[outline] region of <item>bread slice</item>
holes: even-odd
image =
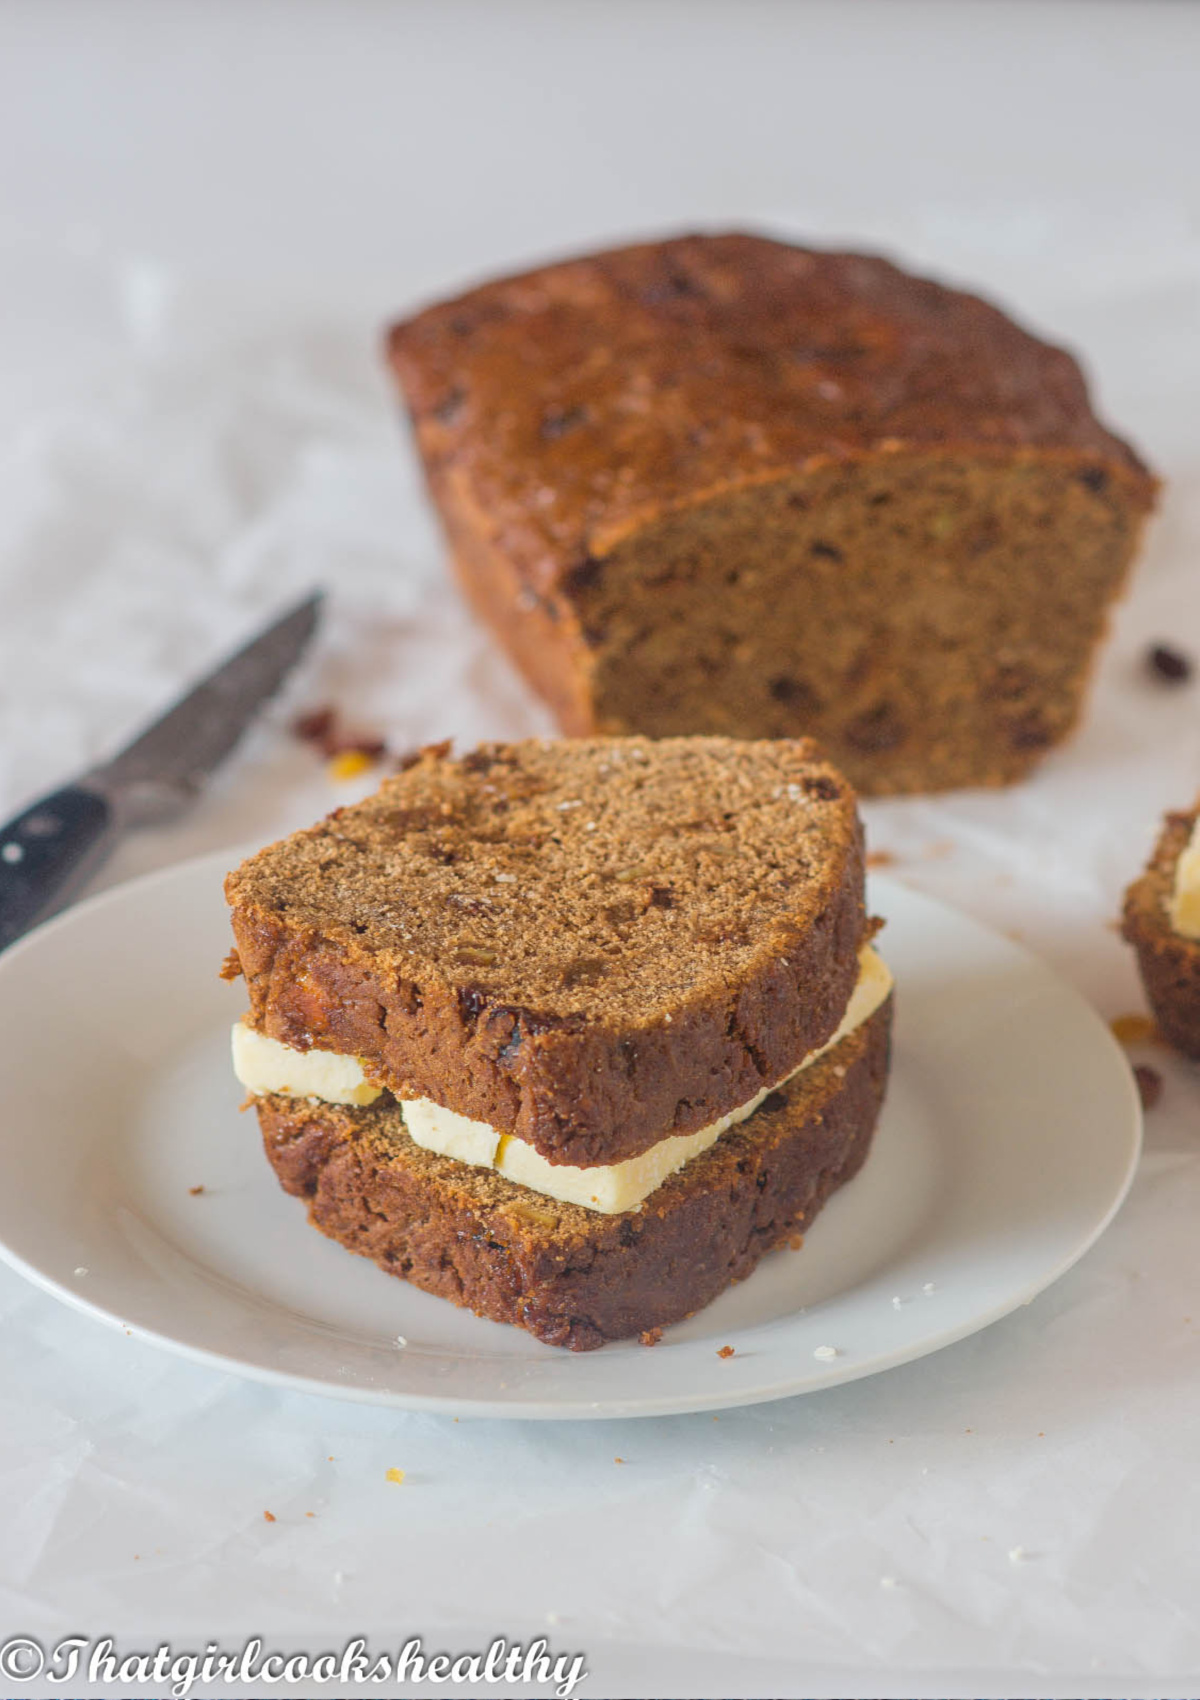
[[[368,1108],[348,1108],[277,1096],[258,1100],[265,1149],[285,1190],[308,1200],[310,1220],[327,1235],[425,1290],[501,1322],[519,1325],[549,1344],[584,1350],[674,1323],[710,1302],[731,1283],[748,1275],[764,1254],[806,1230],[829,1195],[858,1171],[868,1151],[887,1077],[891,1001],[765,1102],[760,1109],[656,1190],[641,1209],[612,1217],[540,1196],[493,1173],[425,1151],[407,1136],[399,1106],[386,1097]]]
[[[240,968],[248,982],[252,1025],[284,1045],[357,1055],[372,1080],[403,1098],[424,1098],[527,1142],[551,1162],[590,1166],[618,1163],[673,1135],[702,1130],[783,1078],[837,1031],[858,975],[858,953],[866,937],[861,834],[851,787],[808,741],[596,740],[491,744],[454,761],[442,747],[426,752],[373,796],[252,857],[226,881]]]
[[[1125,892],[1122,936],[1135,948],[1144,987],[1162,1035],[1181,1052],[1200,1061],[1200,943],[1173,930],[1170,912],[1178,861],[1187,847],[1200,812],[1200,802],[1189,811],[1168,813],[1146,870]]]
[[[1132,450],[1097,421],[1078,364],[977,298],[907,274],[878,257],[810,251],[751,235],[689,236],[605,252],[484,285],[393,327],[389,358],[408,401],[431,492],[466,592],[569,733],[710,733],[772,738],[811,732],[861,791],[880,793],[1014,782],[1075,725],[1094,655],[1154,497],[1156,482]]]

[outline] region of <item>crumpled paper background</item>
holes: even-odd
[[[1032,1306],[933,1358],[825,1394],[708,1418],[560,1425],[465,1422],[355,1407],[239,1382],[107,1333],[0,1270],[0,1620],[8,1633],[115,1633],[127,1647],[268,1633],[296,1648],[408,1632],[456,1649],[535,1632],[589,1652],[591,1694],[1184,1694],[1200,1663],[1195,1544],[1200,1396],[1200,1077],[1164,1051],[1141,1052],[1166,1079],[1131,1199],[1097,1249]],[[101,755],[290,597],[319,582],[332,594],[319,644],[188,817],[130,839],[98,883],[107,883],[215,846],[276,835],[369,788],[370,779],[339,787],[285,729],[295,711],[330,699],[393,745],[548,731],[548,719],[473,622],[446,578],[400,415],[376,359],[378,321],[367,310],[307,307],[203,290],[170,268],[142,260],[16,248],[4,276],[10,325],[34,299],[72,329],[79,351],[49,384],[6,404],[0,444],[0,806],[6,811]],[[1109,1016],[1142,1007],[1131,958],[1112,930],[1122,888],[1144,860],[1161,809],[1186,803],[1200,785],[1200,682],[1171,690],[1144,672],[1145,643],[1164,637],[1200,656],[1200,466],[1194,422],[1200,375],[1197,232],[1149,214],[1139,242],[990,227],[934,209],[920,234],[959,274],[989,276],[1042,322],[1088,349],[1106,407],[1169,478],[1165,504],[1105,653],[1084,730],[1020,790],[868,805],[871,845],[894,856],[892,874],[1023,938]]]

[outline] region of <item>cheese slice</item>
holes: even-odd
[[[1189,939],[1200,939],[1200,820],[1198,820],[1187,845],[1181,854],[1176,865],[1174,886],[1170,910],[1170,922],[1174,931]]]
[[[358,1058],[316,1049],[300,1052],[250,1028],[245,1022],[237,1022],[232,1031],[233,1068],[238,1081],[251,1092],[260,1095],[276,1093],[288,1096],[315,1098],[328,1103],[364,1106],[376,1101],[382,1090],[368,1082]]]
[[[637,1156],[615,1164],[584,1167],[549,1163],[532,1145],[424,1099],[402,1102],[406,1130],[417,1145],[470,1165],[493,1168],[516,1183],[553,1198],[611,1215],[637,1208],[664,1181],[711,1145],[727,1130],[750,1117],[772,1091],[785,1084],[873,1015],[889,994],[893,983],[889,969],[869,945],[860,954],[860,975],[840,1026],[827,1042],[782,1079],[700,1131],[684,1135],[670,1135]],[[368,1083],[359,1060],[322,1051],[296,1052],[240,1024],[234,1030],[235,1069],[241,1082],[252,1092],[317,1097],[329,1102],[365,1105],[379,1096],[379,1090]]]

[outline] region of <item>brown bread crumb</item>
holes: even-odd
[[[716,1355],[722,1359],[728,1359],[735,1355],[735,1348],[728,1344],[717,1350]]]
[[[189,1194],[192,1196],[198,1196],[204,1193],[205,1189],[203,1183],[189,1188]]]
[[[277,1520],[274,1514],[269,1510],[263,1510],[263,1516],[264,1520],[270,1523],[275,1523]]]
[[[643,1331],[639,1336],[639,1341],[643,1346],[650,1347],[656,1346],[661,1342],[663,1335],[663,1330],[660,1326]]]

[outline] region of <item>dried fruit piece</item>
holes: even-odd
[[[331,705],[323,705],[318,708],[299,715],[293,720],[291,728],[293,735],[302,741],[322,744],[332,731],[336,718],[335,711]]]
[[[342,781],[357,777],[373,765],[372,758],[364,751],[355,749],[346,751],[334,757],[329,763],[328,770],[329,778],[335,782]]]
[[[1125,1045],[1150,1042],[1157,1038],[1157,1031],[1155,1023],[1150,1017],[1143,1014],[1129,1014],[1116,1017],[1110,1023],[1110,1029],[1117,1041]]]
[[[291,729],[294,736],[315,746],[321,755],[328,759],[350,755],[367,757],[366,766],[386,755],[386,741],[377,735],[343,727],[336,710],[330,705],[324,705],[299,716],[292,723]]]
[[[1146,666],[1163,681],[1174,684],[1187,682],[1192,678],[1195,663],[1188,655],[1166,644],[1158,643],[1150,646],[1146,654]]]
[[[476,966],[492,966],[498,961],[498,952],[487,946],[462,945],[455,948],[455,956],[457,961],[465,965]]]

